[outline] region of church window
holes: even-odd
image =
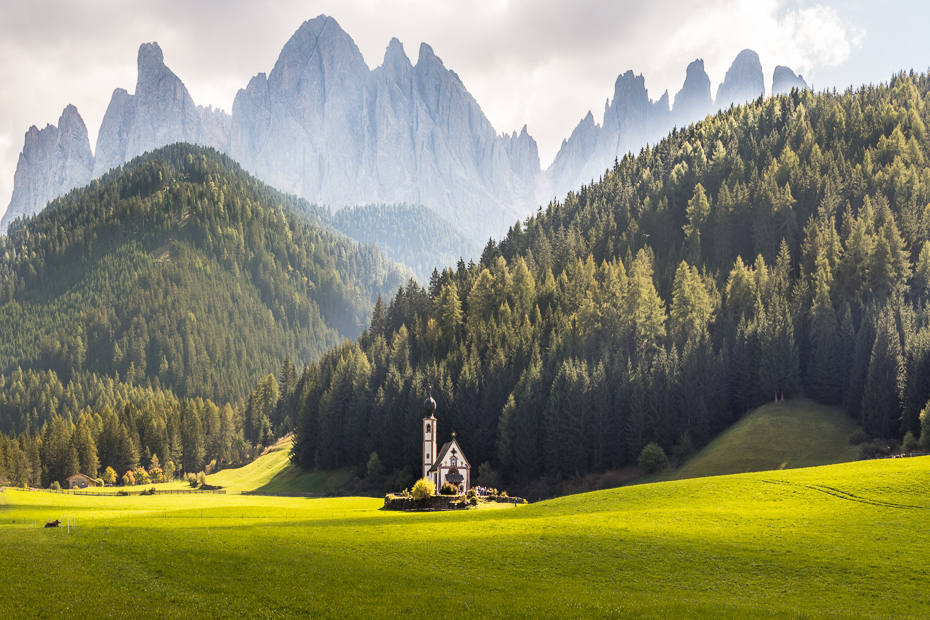
[[[431,424],[427,424],[426,427],[426,433],[429,434],[431,433]]]
[[[452,456],[451,459],[451,465],[452,467],[456,467],[457,465],[457,458],[454,456]]]

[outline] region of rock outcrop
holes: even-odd
[[[568,140],[564,141],[552,164],[545,173],[545,184],[541,185],[539,197],[543,203],[552,198],[562,199],[568,191],[580,189],[581,185],[595,181],[618,159],[629,153],[637,154],[647,144],[655,144],[675,127],[682,128],[700,120],[720,109],[754,100],[764,93],[762,70],[758,55],[751,50],[744,50],[735,59],[718,89],[716,100],[711,97],[711,85],[702,60],[698,58],[687,67],[685,82],[674,98],[674,105],[670,110],[667,92],[656,102],[650,101],[642,76],[635,76],[629,71],[619,77],[615,86],[614,98],[606,104],[603,125],[598,125],[590,112],[581,121]]]
[[[715,100],[715,107],[719,110],[728,108],[732,105],[738,105],[755,100],[765,94],[764,81],[760,59],[757,53],[749,49],[745,49],[739,53],[726,73],[724,81],[718,88]]]
[[[656,102],[650,101],[643,76],[627,71],[616,79],[613,99],[606,102],[602,125],[596,124],[590,111],[574,130],[570,138],[563,143],[546,175],[548,184],[544,189],[543,203],[553,197],[563,198],[568,191],[577,190],[581,185],[598,179],[618,159],[630,152],[636,153],[649,142],[655,142],[668,132],[671,116],[667,92]]]
[[[257,75],[238,93],[233,108],[229,154],[257,176],[275,187],[336,208],[352,204],[404,202],[427,205],[476,239],[498,236],[533,207],[539,164],[536,142],[527,133],[499,136],[454,71],[448,70],[427,44],[421,45],[416,65],[412,65],[399,40],[393,39],[387,47],[382,65],[370,71],[352,39],[330,18],[322,16],[304,23],[284,47],[271,73]]]
[[[673,121],[676,127],[682,128],[703,119],[714,111],[710,80],[706,73],[702,59],[697,59],[688,65],[686,72],[686,78],[681,90],[675,95],[673,111]]]
[[[801,75],[796,75],[790,68],[780,65],[775,67],[773,74],[773,78],[771,91],[772,95],[776,95],[789,93],[794,88],[801,90],[808,89],[808,85]]]
[[[138,76],[135,92],[132,96],[124,89],[115,89],[98,134],[93,174],[95,178],[143,153],[175,142],[188,142],[225,149],[228,138],[228,128],[222,136],[216,136],[217,127],[229,126],[221,111],[199,108],[194,103],[184,84],[164,63],[162,51],[157,43],[145,43],[140,47],[138,55]],[[204,120],[208,122],[206,132]]]
[[[40,130],[33,125],[26,133],[24,147],[19,159],[14,177],[14,189],[11,202],[0,224],[0,231],[5,232],[10,222],[19,217],[34,215],[44,209],[49,202],[75,188],[85,185],[90,181],[94,163],[86,127],[79,113],[72,104],[64,109],[57,126],[49,125]]]

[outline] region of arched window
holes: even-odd
[[[451,467],[456,467],[457,465],[457,457],[453,456],[452,456],[450,461]]]
[[[426,426],[426,433],[429,434],[431,433],[431,424],[428,423]]]

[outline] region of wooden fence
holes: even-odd
[[[144,489],[130,492],[126,490],[113,492],[77,490],[63,489],[59,490],[47,489],[32,489],[38,491],[52,493],[77,495],[98,496],[114,496],[141,495],[144,491],[146,495],[152,494]],[[225,494],[228,492],[224,489],[214,490],[185,489],[165,490],[160,490],[156,489],[154,495],[177,494]]]

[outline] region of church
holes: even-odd
[[[437,493],[444,483],[451,483],[458,487],[460,493],[466,493],[470,487],[470,465],[461,449],[453,432],[451,441],[444,444],[441,449],[437,449],[438,432],[437,427],[437,420],[434,415],[436,408],[436,402],[430,394],[424,405],[426,415],[423,421],[423,477],[430,480],[434,483]]]

